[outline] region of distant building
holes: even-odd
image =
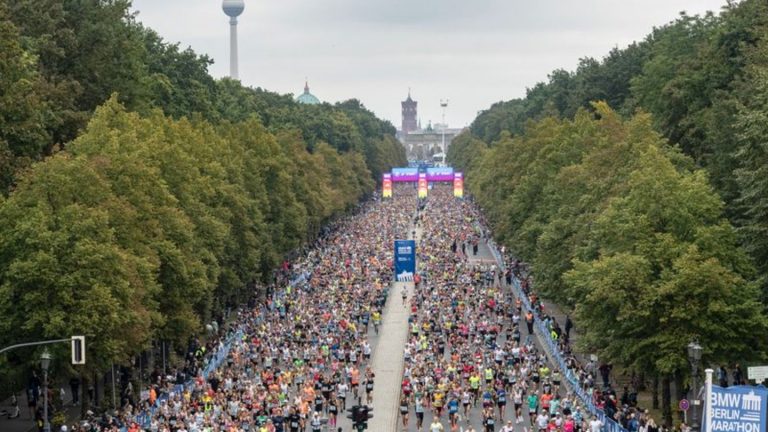
[[[417,130],[419,127],[417,123],[417,101],[412,100],[409,89],[408,97],[405,101],[401,102],[402,112],[402,117],[401,132],[404,134]]]
[[[296,98],[297,103],[312,105],[320,104],[322,102],[318,98],[311,94],[307,80],[305,83],[304,92]]]
[[[398,137],[401,142],[406,148],[407,154],[409,160],[431,160],[434,155],[440,153],[446,153],[449,146],[454,137],[463,131],[465,128],[448,128],[447,125],[437,124],[433,127],[431,121],[426,128],[421,128],[420,122],[418,121],[417,102],[412,99],[409,91],[407,99],[401,103],[402,109],[402,123],[401,128],[398,132]],[[445,135],[445,149],[442,148],[443,140],[443,132]]]

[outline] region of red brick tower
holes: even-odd
[[[407,99],[401,103],[402,107],[402,122],[401,131],[403,135],[407,134],[418,129],[417,118],[417,102],[411,99],[410,88]]]

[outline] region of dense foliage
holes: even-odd
[[[655,131],[649,114],[641,114],[625,120],[604,103],[596,103],[593,112],[580,109],[572,120],[549,118],[529,124],[524,134],[513,137],[505,132],[488,150],[475,138],[465,136],[451,144],[455,157],[464,156],[467,184],[493,224],[498,240],[532,264],[536,290],[574,308],[583,347],[605,359],[653,376],[673,376],[688,369],[685,345],[694,338],[705,348],[704,361],[709,364],[743,362],[765,358],[767,325],[751,260],[739,245],[737,232],[724,216],[724,203],[710,185],[706,174]]]
[[[532,266],[536,290],[572,308],[583,335],[582,346],[609,361],[664,379],[665,385],[688,369],[684,345],[696,338],[703,345],[705,364],[732,364],[766,359],[768,322],[768,167],[768,4],[759,0],[729,3],[720,14],[693,17],[683,14],[674,22],[657,29],[642,42],[611,51],[602,61],[583,59],[575,72],[554,71],[548,81],[528,90],[527,97],[497,104],[480,114],[469,131],[452,142],[447,159],[467,174],[467,185],[489,217],[499,240]]]
[[[381,172],[406,162],[404,149],[395,138],[393,125],[377,118],[358,101],[307,106],[295,103],[293,97],[245,87],[230,79],[214,80],[208,73],[209,58],[164,42],[156,33],[139,25],[130,14],[128,0],[0,0],[0,184],[3,192],[0,207],[0,347],[17,342],[83,334],[89,337],[88,369],[104,371],[112,363],[127,364],[154,339],[183,343],[205,323],[251,296],[255,282],[267,279],[286,255],[314,237],[326,223],[372,193]],[[13,364],[31,356],[7,356]],[[66,358],[64,346],[57,357]]]
[[[488,144],[500,139],[505,131],[514,135],[523,134],[529,121],[548,117],[571,118],[579,108],[591,109],[591,101],[603,101],[626,117],[639,110],[652,114],[654,126],[698,166],[706,169],[709,179],[724,201],[726,215],[741,233],[740,242],[751,254],[761,276],[764,300],[768,304],[768,225],[765,209],[768,198],[768,187],[761,172],[765,166],[765,151],[759,149],[768,138],[764,124],[757,117],[765,115],[766,88],[764,84],[768,64],[768,3],[757,0],[728,3],[718,15],[690,16],[683,13],[674,22],[656,29],[644,40],[622,49],[614,49],[601,61],[590,58],[582,59],[575,72],[553,71],[548,81],[528,90],[526,97],[496,104],[480,114],[471,127],[472,135]]]

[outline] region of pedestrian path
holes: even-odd
[[[408,306],[414,293],[414,282],[398,282],[394,284],[382,317],[382,326],[372,360],[372,368],[376,378],[376,385],[373,392],[374,410],[374,418],[370,420],[368,430],[379,432],[397,432],[400,385],[404,365],[403,350],[407,340],[409,311]],[[414,228],[417,242],[420,237],[421,229]],[[404,288],[407,294],[407,300],[403,303],[401,294]]]
[[[403,371],[403,348],[407,340],[408,322],[409,313],[407,305],[413,295],[413,283],[397,282],[395,286],[382,319],[383,323],[378,342],[372,361],[372,368],[376,378],[376,385],[373,392],[374,410],[374,418],[369,421],[369,430],[385,432],[395,431],[397,427],[398,413],[397,409],[400,381]],[[404,287],[407,291],[408,299],[404,304],[400,295]]]
[[[20,411],[20,415],[15,418],[9,418],[5,417],[0,420],[0,431],[5,432],[32,432],[37,430],[34,420],[28,406],[28,402],[24,390],[16,395],[18,404]],[[73,405],[71,392],[68,387],[59,385],[58,388],[64,389],[65,393],[64,400],[67,402],[64,408],[67,418],[78,418],[81,409],[80,405]],[[11,413],[16,410],[10,398],[0,403],[0,411],[4,410]],[[43,406],[42,397],[37,406]],[[53,401],[50,401],[51,407],[53,406]]]
[[[486,241],[478,242],[478,251],[475,255],[469,247],[467,253],[468,261],[472,264],[483,264],[487,265],[496,264],[496,259],[491,252],[490,248],[488,246]]]

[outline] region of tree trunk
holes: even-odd
[[[656,373],[653,378],[652,401],[652,405],[653,409],[659,409],[659,377]]]
[[[81,403],[81,418],[85,418],[87,411],[91,409],[91,403],[90,396],[88,391],[90,383],[88,373],[84,372],[80,374],[80,379],[81,383],[80,387],[81,397],[80,401]]]
[[[99,383],[98,372],[94,371],[93,384],[94,389],[93,394],[93,402],[94,406],[98,407],[100,406],[99,401]]]
[[[690,383],[685,385],[685,377],[682,371],[679,370],[674,373],[675,380],[676,394],[678,400],[687,399],[690,388]],[[675,410],[676,416],[676,421],[681,422],[685,419],[683,411]],[[688,399],[692,400],[693,398]]]
[[[676,371],[674,375],[674,384],[675,382],[677,400],[679,400],[687,398],[690,387],[690,383],[688,384],[685,383],[685,377],[681,371]]]
[[[671,397],[671,378],[669,375],[665,375],[662,381],[662,411],[663,419],[665,427],[672,427]]]

